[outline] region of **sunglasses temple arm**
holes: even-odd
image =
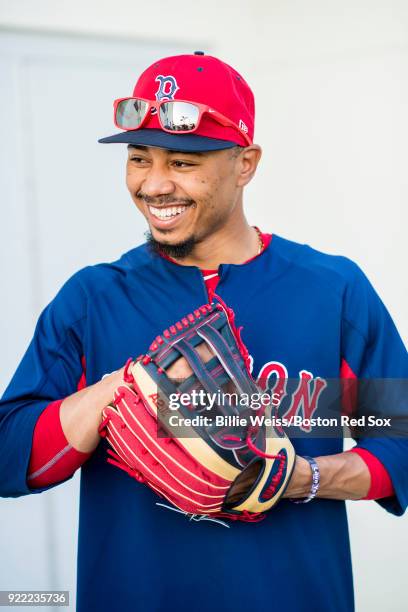
[[[216,111],[217,112],[211,112],[209,116],[213,115],[216,120],[222,125],[226,127],[232,127],[237,128],[238,126],[233,122]],[[248,146],[252,144],[248,136],[240,130],[239,131],[248,143]]]

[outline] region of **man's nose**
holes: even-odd
[[[167,195],[172,194],[175,190],[175,186],[168,176],[165,170],[158,166],[156,167],[152,166],[149,170],[141,186],[141,191],[146,195],[152,197],[158,197],[162,195]]]

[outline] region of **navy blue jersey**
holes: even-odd
[[[318,499],[300,506],[283,499],[260,524],[232,522],[229,529],[205,520],[195,521],[156,505],[158,498],[153,492],[106,462],[107,443],[103,440],[81,470],[77,608],[81,612],[118,610],[122,612],[149,611],[206,612],[213,610],[237,612],[278,611],[295,612],[351,612],[354,608],[349,539],[344,501]],[[182,266],[151,253],[145,244],[124,254],[118,261],[86,267],[71,277],[40,315],[32,341],[0,403],[0,495],[14,497],[41,492],[51,487],[30,490],[26,481],[34,427],[41,413],[50,402],[74,393],[82,373],[82,361],[85,357],[87,385],[99,381],[103,375],[121,367],[129,357],[141,354],[159,332],[209,299],[201,271],[195,266]],[[261,255],[243,265],[221,264],[217,293],[235,310],[237,325],[243,325],[242,337],[253,359],[253,374],[266,376],[279,370],[292,379],[306,372],[323,379],[338,379],[343,361],[360,378],[408,378],[408,354],[389,314],[362,270],[346,257],[329,255],[276,235]],[[408,492],[408,442],[401,438],[366,438],[359,439],[357,444],[373,453],[384,465],[391,477],[396,496],[378,501],[388,511],[400,516],[406,509]],[[342,437],[305,437],[293,440],[297,453],[314,456],[342,453]]]

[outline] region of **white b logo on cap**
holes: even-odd
[[[167,100],[173,100],[176,92],[179,88],[176,80],[174,76],[170,75],[166,76],[158,75],[154,81],[159,82],[159,88],[155,94],[156,100],[160,101]]]

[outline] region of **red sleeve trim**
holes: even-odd
[[[30,488],[41,488],[64,480],[70,476],[89,458],[92,453],[84,453],[73,448],[65,437],[60,420],[60,407],[64,398],[50,403],[41,414],[36,424],[33,434],[33,440],[28,471],[27,482]],[[84,355],[81,359],[83,371],[77,386],[77,391],[86,387],[86,364]]]
[[[355,413],[357,407],[358,391],[358,381],[357,377],[345,359],[343,358],[341,362],[340,371],[341,398],[342,410],[342,415],[351,416]]]
[[[359,455],[365,462],[370,472],[371,480],[371,484],[367,496],[361,499],[370,500],[381,499],[387,497],[395,496],[394,488],[390,477],[386,469],[376,456],[366,449],[356,447],[346,452],[353,452]]]
[[[79,391],[87,386],[86,379],[86,363],[85,356],[82,356],[81,361],[83,371],[77,386],[77,391]]]
[[[362,499],[368,500],[379,499],[395,495],[393,485],[389,475],[386,469],[376,456],[367,450],[357,447],[346,452],[355,452],[364,460],[370,472],[371,480],[371,484],[367,496]],[[358,378],[346,360],[343,357],[340,368],[341,390],[342,396],[341,398],[343,414],[350,416],[356,411],[358,400]]]
[[[27,482],[31,489],[47,486],[63,480],[71,475],[89,458],[92,453],[84,453],[73,448],[67,440],[61,426],[60,417],[60,409],[63,399],[50,403],[39,417],[34,430],[32,447],[28,472]]]

